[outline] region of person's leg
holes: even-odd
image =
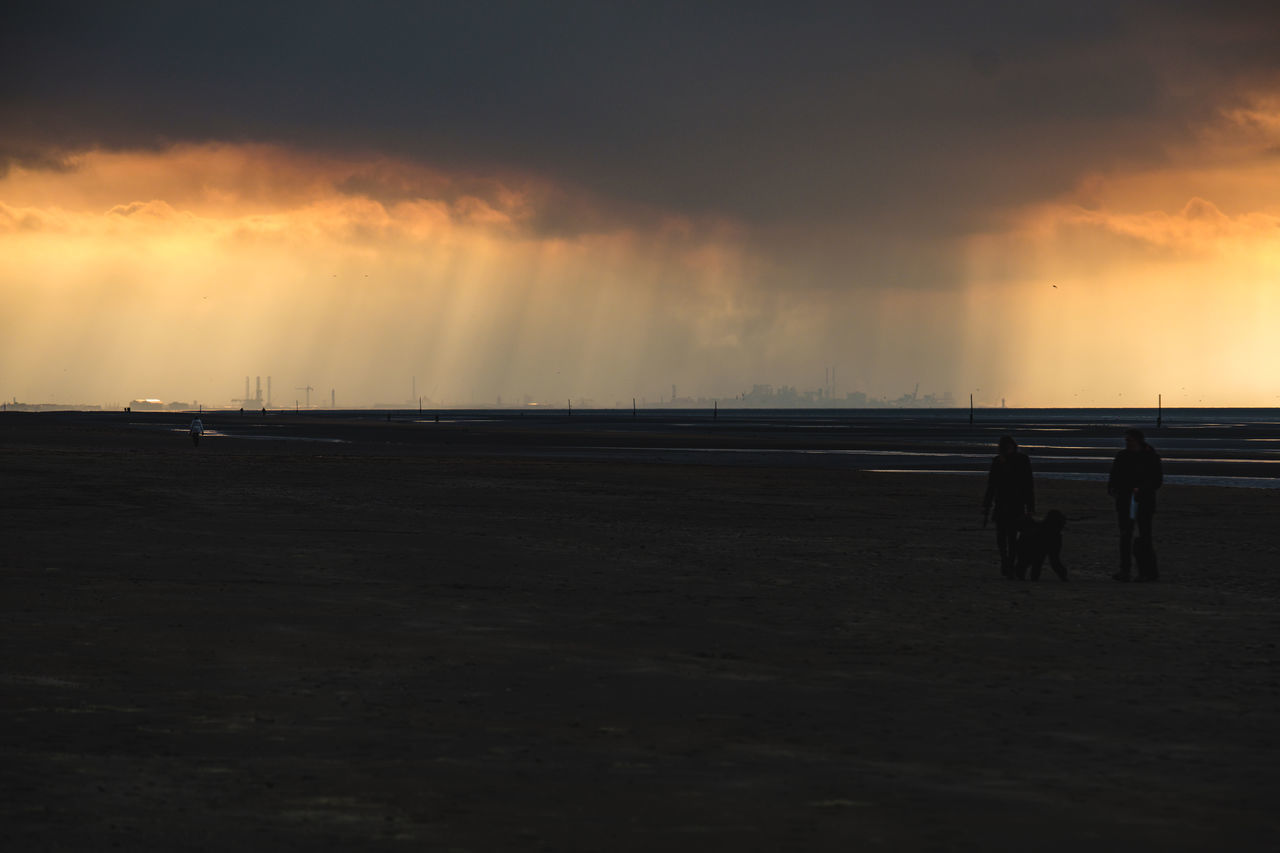
[[[1138,556],[1138,576],[1140,580],[1156,580],[1158,576],[1153,538],[1153,510],[1140,510],[1137,521],[1137,525],[1139,540],[1142,544],[1141,552]]]
[[[1019,560],[1019,549],[1022,543],[1021,517],[1015,515],[1005,521],[1009,528],[1009,563],[1011,576],[1018,576],[1017,564]]]
[[[996,526],[997,545],[1000,556],[1002,576],[1009,577],[1012,573],[1014,560],[1016,556],[1014,549],[1013,534],[1017,530],[998,515],[995,520]]]
[[[1015,537],[1011,547],[1011,566],[1010,577],[1020,580],[1025,579],[1031,556],[1026,550],[1025,536],[1017,523],[1010,521],[1011,529],[1016,532],[1011,536]]]
[[[1023,529],[1024,519],[1022,515],[1014,513],[1004,522],[1009,526],[1010,532],[1009,552],[1010,556],[1010,573],[1012,577],[1025,578],[1025,567],[1019,567],[1020,557],[1020,551],[1023,546],[1024,533]]]
[[[1133,521],[1129,516],[1128,505],[1126,501],[1123,506],[1117,505],[1117,519],[1120,532],[1120,545],[1121,567],[1119,572],[1113,576],[1117,580],[1125,581],[1130,580],[1132,556],[1132,543]]]

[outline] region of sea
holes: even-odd
[[[1105,481],[1128,428],[1140,428],[1162,457],[1166,484],[1280,489],[1280,409],[1239,408],[1111,409],[975,409],[937,409],[562,409],[334,410],[203,411],[206,441],[297,441],[345,448],[349,451],[428,453],[646,462],[664,464],[806,466],[921,475],[985,475],[1000,436],[1011,435],[1030,457],[1038,478]],[[185,432],[193,413],[135,413],[124,416],[133,428]],[[84,418],[120,418],[120,414],[79,413]]]

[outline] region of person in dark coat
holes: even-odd
[[[1161,460],[1154,448],[1148,444],[1142,431],[1135,428],[1125,432],[1125,448],[1116,455],[1109,477],[1108,494],[1114,498],[1120,537],[1121,569],[1113,576],[1116,581],[1126,582],[1131,579],[1131,565],[1135,556],[1138,564],[1137,581],[1156,581],[1158,577],[1152,533],[1153,518],[1156,507],[1156,491],[1162,484],[1162,471]],[[1138,534],[1137,540],[1132,539],[1135,527]]]
[[[993,458],[983,501],[983,513],[984,527],[993,509],[1002,574],[1009,578],[1014,578],[1019,530],[1024,519],[1034,514],[1035,506],[1033,476],[1029,458],[1019,450],[1015,440],[1007,435],[1000,438],[998,445],[999,453]]]

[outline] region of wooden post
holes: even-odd
[[[1158,409],[1157,424],[1157,428],[1162,428],[1162,394],[1158,394]]]
[[[969,423],[971,426],[974,422],[974,412],[973,395],[971,392],[970,397]]]

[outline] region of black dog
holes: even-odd
[[[1053,570],[1063,582],[1067,580],[1067,570],[1060,558],[1062,543],[1062,531],[1066,522],[1065,516],[1059,510],[1050,510],[1042,521],[1037,522],[1029,518],[1023,522],[1017,544],[1017,561],[1014,575],[1019,579],[1026,579],[1030,567],[1030,580],[1038,580],[1046,557]]]

